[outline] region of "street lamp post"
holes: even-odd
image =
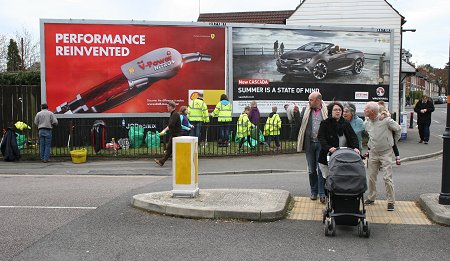
[[[439,204],[444,205],[450,205],[450,102],[449,100],[450,96],[447,92],[448,97],[447,98],[447,113],[446,126],[445,131],[443,135],[443,150],[442,177],[441,192],[439,196]],[[449,43],[449,66],[450,64],[450,41]],[[448,81],[448,91],[450,88],[450,81]],[[450,69],[449,71],[449,80],[450,78]]]

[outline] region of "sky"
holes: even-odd
[[[251,1],[233,0],[138,0],[131,1],[117,0],[0,0],[0,35],[5,35],[12,38],[24,29],[31,33],[36,41],[39,41],[39,18],[66,19],[128,20],[168,21],[185,22],[196,21],[200,12],[204,13],[258,11],[293,10],[298,6],[300,0],[255,0]],[[387,0],[407,21],[403,29],[416,29],[416,32],[403,32],[403,48],[410,51],[412,55],[411,61],[417,65],[424,64],[430,64],[436,68],[443,68],[449,60],[450,17],[449,13],[450,7],[450,0]]]

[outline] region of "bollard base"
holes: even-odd
[[[439,198],[439,204],[444,205],[450,205],[450,193],[440,193]]]
[[[172,190],[172,197],[179,198],[177,197],[186,198],[194,198],[198,196],[199,194],[199,188],[194,189],[196,190]]]

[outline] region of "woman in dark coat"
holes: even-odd
[[[328,112],[328,118],[322,121],[319,128],[318,135],[318,139],[321,145],[321,149],[318,162],[324,178],[328,177],[328,169],[327,154],[335,152],[338,147],[346,147],[354,149],[359,155],[360,151],[358,149],[358,140],[356,135],[354,131],[349,122],[346,121],[342,116],[343,110],[343,106],[338,102],[332,102],[327,106]]]

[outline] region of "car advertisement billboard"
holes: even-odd
[[[164,25],[93,22],[85,21],[78,23],[74,21],[67,22],[44,20],[41,23],[41,43],[44,48],[42,76],[42,95],[51,109],[58,113],[74,114],[81,113],[140,113],[167,112],[166,102],[172,100],[181,105],[187,105],[192,94],[192,90],[206,90],[224,91],[225,83],[225,27],[181,25]]]
[[[387,31],[341,31],[318,29],[298,29],[243,27],[232,27],[232,54],[233,64],[232,71],[233,113],[240,113],[252,100],[256,100],[260,111],[269,114],[272,106],[276,106],[280,109],[284,104],[291,103],[306,104],[310,93],[316,91],[321,92],[324,101],[336,100],[355,103],[359,112],[365,103],[372,100],[383,100],[389,103],[391,46],[391,33]]]

